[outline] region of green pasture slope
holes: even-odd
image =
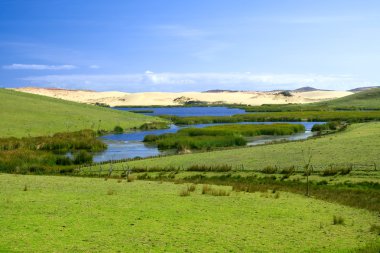
[[[126,129],[140,126],[145,123],[155,121],[163,121],[162,119],[101,107],[66,101],[58,99],[8,90],[4,89],[0,89],[0,137],[8,137],[12,136],[16,137],[48,135],[59,132],[71,132],[84,129],[102,130],[111,131],[117,124]]]
[[[375,109],[380,110],[380,88],[373,88],[375,89],[371,89],[363,91],[344,97],[336,99],[331,100],[326,102],[320,102],[317,104],[325,105],[332,108],[341,109],[349,108],[364,109]]]
[[[131,167],[140,167],[163,168],[172,166],[186,168],[195,165],[211,165],[226,164],[234,166],[238,166],[243,165],[245,169],[262,169],[267,166],[273,166],[277,165],[279,168],[293,166],[301,167],[305,165],[305,158],[310,150],[312,154],[312,164],[324,166],[325,165],[341,163],[347,164],[351,163],[360,164],[375,164],[380,165],[380,122],[352,124],[345,131],[309,140],[284,143],[226,150],[170,156],[132,161],[125,163]],[[120,166],[120,164],[115,164],[114,167]]]
[[[365,210],[348,207],[284,192],[278,194],[257,192],[253,193],[231,192],[229,196],[201,195],[202,185],[197,185],[196,190],[186,197],[179,196],[180,191],[187,185],[168,183],[138,181],[130,182],[109,179],[69,177],[35,176],[0,174],[0,252],[335,252],[372,252],[358,250],[364,248],[376,249],[380,242],[379,236],[371,230],[371,226],[379,225],[378,215]],[[344,224],[333,224],[333,215],[343,218]],[[230,192],[230,187],[223,188]]]

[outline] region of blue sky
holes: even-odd
[[[291,89],[303,86],[342,90],[360,86],[380,85],[379,71],[380,61],[380,1],[298,0],[193,0],[189,1],[173,0],[150,0],[106,1],[100,0],[86,1],[64,0],[0,0],[0,87],[33,86],[101,90],[118,90],[130,92],[153,91],[199,91],[211,89],[258,90]]]

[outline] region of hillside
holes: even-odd
[[[0,137],[5,137],[14,136],[16,137],[45,135],[60,132],[74,131],[82,129],[92,129],[96,130],[100,129],[110,131],[117,125],[127,129],[139,126],[147,122],[158,121],[163,121],[160,119],[147,116],[90,105],[83,104],[52,98],[4,89],[0,89]]]
[[[374,89],[369,89],[361,91],[357,93],[344,97],[320,103],[321,104],[338,109],[348,109],[352,108],[361,109],[380,109],[380,88],[372,88]]]

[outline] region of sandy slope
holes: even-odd
[[[220,102],[232,104],[248,104],[252,105],[271,104],[302,103],[308,103],[342,97],[352,94],[352,92],[344,91],[322,91],[300,92],[295,92],[292,97],[286,97],[275,92],[223,92],[219,93],[183,92],[179,93],[169,92],[155,92],[129,93],[113,91],[105,92],[100,92],[80,90],[75,90],[53,89],[28,87],[15,89],[19,91],[48,96],[73,101],[87,103],[105,103],[111,106],[131,106],[168,105],[180,105],[182,101],[194,100],[203,101],[211,103]]]

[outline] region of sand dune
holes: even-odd
[[[25,87],[14,90],[73,101],[92,104],[97,103],[104,103],[113,106],[144,106],[159,105],[163,106],[174,105],[180,105],[187,101],[202,101],[210,103],[246,104],[251,105],[274,104],[301,103],[307,103],[333,99],[349,95],[354,93],[347,91],[320,91],[298,92],[293,92],[291,97],[287,97],[276,92],[214,92],[209,92],[205,93],[199,92],[156,92],[128,93],[115,91],[101,92],[82,90],[75,90],[55,89],[43,88]]]

